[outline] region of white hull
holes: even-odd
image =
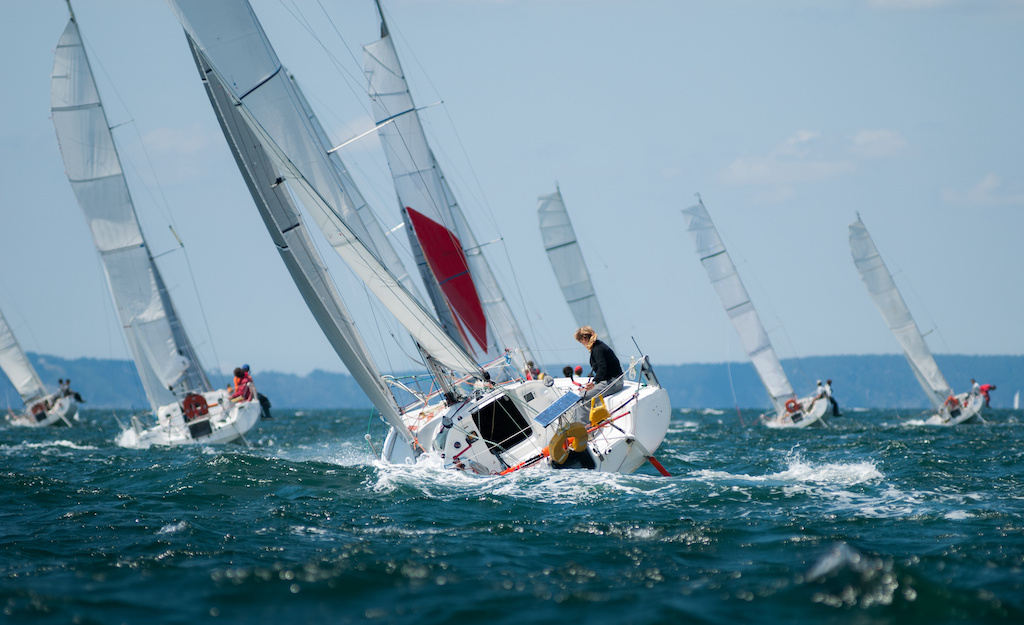
[[[793,428],[826,427],[825,413],[830,409],[830,403],[827,398],[815,399],[811,397],[799,399],[799,408],[793,411],[787,411],[773,416],[761,415],[761,422],[769,428]]]
[[[967,393],[962,393],[955,396],[957,400],[957,406],[951,407],[947,404],[938,412],[929,417],[925,423],[931,425],[952,426],[964,423],[986,423],[980,414],[984,404],[984,396]]]
[[[14,425],[29,427],[44,427],[54,425],[71,425],[71,420],[77,416],[78,405],[73,396],[58,397],[56,393],[33,403],[27,412],[20,414],[8,413],[7,418]],[[36,413],[32,413],[32,407],[42,404],[42,408]]]
[[[115,442],[120,446],[133,449],[146,449],[152,446],[208,445],[229,443],[244,437],[260,418],[261,410],[259,402],[255,399],[245,402],[232,402],[226,390],[215,390],[202,394],[208,405],[209,414],[185,423],[181,402],[159,407],[156,425],[145,427],[138,418],[133,416],[130,424],[116,437]]]
[[[576,410],[572,409],[544,427],[533,419],[559,398],[578,389],[569,378],[550,379],[543,381],[514,382],[494,389],[476,391],[470,399],[447,406],[439,404],[404,414],[403,418],[415,435],[419,449],[440,454],[446,467],[487,475],[506,474],[517,469],[535,465],[552,466],[545,451],[558,429],[569,423]],[[631,473],[647,462],[663,441],[671,418],[671,410],[667,392],[651,376],[639,383],[626,381],[622,391],[605,399],[611,418],[591,429],[587,452],[593,460],[596,470],[606,472]],[[394,463],[414,463],[417,453],[391,429],[382,451],[381,459]],[[449,417],[453,426],[445,431],[442,426],[444,417]]]

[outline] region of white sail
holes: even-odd
[[[29,361],[13,333],[6,319],[0,310],[0,367],[3,371],[26,404],[32,400],[46,395],[48,391],[34,368]]]
[[[92,232],[123,329],[148,399],[153,409],[176,401],[178,396],[188,390],[209,391],[210,385],[174,309],[165,286],[141,231],[109,126],[76,23],[72,16],[57,46],[51,82],[51,111],[68,178]]]
[[[1013,407],[1014,411],[1019,409],[1020,401],[1019,403],[1020,397],[1020,392],[1019,390],[1015,392],[1013,400]]]
[[[245,0],[224,1],[213,4],[194,0],[168,0],[179,19],[219,82],[229,91],[237,113],[260,142],[290,190],[306,207],[336,252],[413,337],[420,347],[435,361],[453,370],[478,376],[483,374],[475,361],[447,336],[431,315],[367,244],[361,220],[353,211],[344,219],[339,205],[353,209],[336,170],[327,157],[292,82],[287,77],[254,14]],[[218,59],[227,64],[224,69]]]
[[[386,386],[328,273],[323,261],[309,236],[299,211],[285,185],[277,184],[279,173],[260,141],[239,113],[229,93],[193,41],[189,38],[191,48],[210,100],[232,152],[263,220],[290,274],[325,335],[354,378],[386,420],[408,441],[412,436],[401,420],[395,400]]]
[[[694,239],[699,257],[744,347],[769,395],[778,414],[785,414],[785,401],[794,397],[794,392],[768,336],[732,261],[703,203],[699,203],[683,210],[688,230]]]
[[[553,270],[578,327],[588,325],[592,327],[603,342],[612,347],[612,341],[571,221],[560,191],[556,189],[555,193],[538,196],[538,216],[542,241]]]
[[[366,234],[369,248],[376,252],[383,262],[409,292],[422,301],[416,284],[409,274],[375,215],[360,193],[345,164],[337,153],[331,151],[330,141],[296,81],[292,77],[292,82],[299,101],[312,129],[321,143],[321,148],[325,151],[336,168],[343,188],[360,220]]]
[[[521,355],[516,356],[518,369],[534,357],[529,352],[525,338],[452,192],[428,143],[393,43],[382,17],[382,38],[364,47],[364,65],[380,138],[387,158],[411,243],[425,283],[438,283],[446,299],[441,302],[437,289],[427,288],[437,310],[452,309],[464,333],[490,357],[498,356],[501,349],[522,349]]]
[[[854,262],[876,306],[886,321],[888,326],[903,349],[915,375],[935,409],[941,409],[946,399],[953,393],[950,386],[939,369],[931,352],[866,228],[858,215],[857,220],[849,225],[849,242]]]

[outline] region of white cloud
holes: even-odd
[[[1000,177],[994,174],[988,174],[976,185],[966,191],[959,191],[947,188],[942,190],[942,198],[946,203],[964,204],[978,206],[1006,206],[1011,205],[1024,206],[1024,194],[1018,194],[1000,195],[999,192],[1002,181]]]
[[[189,128],[176,128],[164,127],[153,130],[144,135],[143,140],[148,150],[156,154],[178,156],[191,156],[200,153],[209,148],[208,137],[199,123],[194,123]]]
[[[210,135],[199,122],[190,126],[177,128],[173,127],[163,127],[147,132],[142,138],[147,160],[151,158],[152,165],[156,170],[156,176],[161,184],[167,184],[185,180],[202,178],[209,173],[209,162],[208,158],[215,140],[223,144],[222,135]],[[135,163],[135,167],[144,171],[149,167],[136,153],[128,158]]]
[[[897,156],[903,152],[907,145],[907,141],[899,132],[888,130],[862,130],[853,137],[851,151],[856,156],[864,158],[888,158]]]
[[[831,160],[819,154],[823,150],[819,146],[820,133],[806,130],[802,130],[795,133],[773,149],[768,155],[761,156],[741,157],[731,162],[719,176],[723,183],[734,185],[757,185],[780,186],[822,181],[849,173],[856,167],[849,160]],[[781,196],[791,192],[768,194],[766,196]]]

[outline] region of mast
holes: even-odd
[[[893,278],[858,213],[857,220],[849,225],[849,241],[853,260],[872,299],[893,334],[901,346],[915,376],[925,392],[934,409],[940,410],[952,390],[939,368],[926,342],[903,299]]]
[[[208,391],[211,386],[179,318],[141,230],[109,125],[73,14],[56,48],[51,84],[51,113],[69,181],[93,235],[124,333],[152,409],[175,402],[188,391]]]
[[[785,414],[785,401],[796,397],[759,316],[721,239],[703,203],[700,199],[698,204],[682,210],[687,222],[687,228],[694,240],[697,252],[706,271],[741,342],[770,397],[777,414]]]
[[[535,359],[503,293],[428,143],[378,0],[377,7],[381,20],[381,39],[364,47],[364,66],[380,139],[388,161],[411,247],[435,309],[441,318],[450,310],[465,344],[478,347],[492,358],[503,349],[522,350],[515,356],[517,369],[522,370],[526,361]]]
[[[412,436],[401,420],[397,405],[360,336],[355,330],[355,326],[303,222],[300,212],[286,186],[279,183],[281,175],[257,137],[246,124],[223,84],[193,40],[186,35],[201,78],[230,149],[249,189],[258,210],[293,280],[328,340],[355,379],[387,422],[408,442],[412,443]]]
[[[213,3],[197,0],[169,0],[172,8],[209,67],[231,98],[232,106],[270,158],[280,177],[273,184],[285,184],[297,200],[303,204],[337,253],[353,272],[410,333],[421,349],[447,368],[481,378],[485,375],[474,360],[445,334],[431,315],[366,243],[365,234],[357,215],[344,216],[345,191],[302,106],[293,82],[287,76],[254,13],[245,0],[223,0]]]

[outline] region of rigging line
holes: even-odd
[[[467,163],[473,179],[477,187],[481,194],[482,200],[477,200],[487,209],[487,213],[492,221],[492,226],[500,232],[492,210],[483,193],[483,188],[469,158],[464,144],[452,119],[447,107],[443,107],[445,115],[448,120],[464,158]],[[412,47],[408,45],[400,29],[399,29],[396,34],[402,38],[403,42],[410,51],[411,57],[420,70],[421,74],[436,94],[440,94],[439,90],[430,78],[430,75],[419,61],[418,57]],[[389,34],[394,39],[396,32],[389,20],[388,25]]]
[[[309,34],[320,46],[343,79],[343,81],[359,102],[364,111],[368,116],[372,116],[367,105],[363,100],[366,91],[358,92],[352,85],[360,81],[349,72],[323,41],[313,30],[308,20],[300,19],[302,12],[293,2],[294,11],[286,6],[282,0],[281,5]],[[358,67],[360,64],[330,17],[320,4],[321,11],[323,10],[328,21],[338,35],[343,47]]]
[[[96,54],[90,43],[86,52],[90,66],[94,64],[99,68],[107,83],[107,88],[114,93],[116,99],[127,114],[129,119],[113,125],[108,125],[113,140],[113,130],[124,125],[129,125],[133,128],[155,184],[159,193],[162,203],[158,202],[144,181],[143,184],[150,196],[165,214],[165,218],[173,224],[173,219],[169,216],[166,197],[156,175],[155,168],[145,146],[131,110],[117,88],[117,84],[111,77],[101,60],[101,56]],[[101,105],[104,116],[108,116],[108,107],[101,98]],[[79,37],[82,42],[83,49],[87,48],[84,36],[79,31]],[[124,164],[120,163],[123,171]]]
[[[394,114],[383,120],[378,121],[373,128],[353,137],[334,147],[327,150],[327,154],[332,154],[344,147],[382,128],[386,125],[394,122],[402,116],[414,112],[418,112],[443,103],[443,101],[439,101],[434,103],[418,107],[411,108],[405,111]]]
[[[746,427],[738,403],[735,386],[731,370],[731,350],[732,344],[730,339],[727,339],[727,356],[726,363],[729,382],[734,404],[741,426]],[[731,330],[727,325],[722,326],[727,331]]]
[[[198,290],[198,286],[194,276],[194,272],[190,260],[187,249],[173,227],[169,226],[172,234],[178,242],[183,254],[200,312],[214,358],[214,361],[217,373],[222,373],[221,364],[205,310],[203,303],[203,299]],[[192,357],[201,370],[202,366],[197,353],[193,353]],[[191,341],[188,341],[192,351],[196,348],[191,346]],[[205,377],[205,371],[201,371],[203,377]],[[179,318],[179,325],[183,323]]]

